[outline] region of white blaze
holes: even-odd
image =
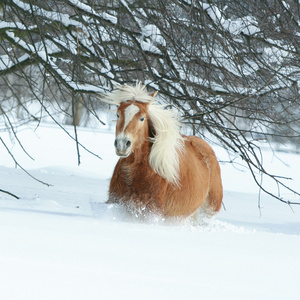
[[[125,116],[124,124],[123,133],[130,122],[131,122],[134,116],[138,113],[140,109],[136,105],[132,104],[126,108],[124,112],[124,118]]]

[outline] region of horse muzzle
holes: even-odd
[[[131,141],[129,138],[122,136],[124,137],[116,137],[114,144],[115,148],[116,154],[121,157],[126,157],[130,155],[131,151],[132,142]]]

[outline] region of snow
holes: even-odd
[[[237,20],[225,19],[222,15],[222,14],[220,10],[217,6],[212,4],[202,3],[203,8],[214,22],[218,25],[221,24],[224,29],[229,31],[231,34],[236,35],[240,34],[242,32],[247,35],[253,35],[261,31],[258,27],[258,24],[256,20],[253,16],[247,16],[240,18],[235,19]]]
[[[25,49],[34,53],[40,57],[47,65],[52,67],[52,71],[56,72],[57,75],[74,90],[79,91],[85,91],[96,92],[100,93],[106,90],[101,87],[90,84],[80,84],[73,81],[71,77],[67,75],[50,59],[48,59],[48,55],[56,52],[60,48],[51,43],[46,43],[49,48],[45,49],[44,44],[39,42],[33,46],[26,43],[18,37],[17,38],[13,32],[6,32],[6,34]],[[6,68],[12,67],[12,63],[10,59],[7,55],[0,56],[0,70]],[[26,53],[18,59],[18,63],[20,63],[29,57]],[[108,71],[107,75],[113,76],[113,74]],[[74,54],[76,50],[74,48],[73,50]],[[61,44],[63,43],[61,40]]]
[[[117,24],[117,18],[105,12],[101,13],[101,15],[94,10],[93,10],[91,6],[85,4],[80,1],[76,0],[69,0],[72,4],[85,11],[88,13],[92,13],[93,15],[98,16],[100,15],[103,18],[109,21],[114,24]]]
[[[19,64],[20,64],[29,58],[30,58],[28,54],[24,54],[19,58],[17,59],[17,63],[13,62],[9,56],[8,55],[4,55],[0,56],[0,71],[2,71],[13,67]]]
[[[145,25],[142,29],[142,36],[148,37],[155,43],[159,44],[163,46],[166,46],[166,42],[161,33],[161,32],[157,26],[153,24],[147,24],[149,25]]]
[[[19,22],[8,22],[1,20],[0,27],[2,29],[6,29],[17,28],[21,30],[25,30],[29,28],[34,28],[34,26],[28,27],[27,27],[23,24]]]
[[[155,46],[154,45],[152,42],[148,41],[146,41],[140,40],[140,45],[143,51],[150,52],[157,54],[162,54],[160,50]]]
[[[8,133],[2,130],[1,137],[7,144],[15,157],[32,175],[50,184],[50,187],[40,184],[16,167],[3,147],[0,148],[1,161],[0,168],[1,188],[20,196],[19,200],[0,192],[0,299],[14,300],[81,299],[243,299],[299,299],[300,255],[300,206],[290,207],[265,195],[261,196],[261,210],[258,209],[258,190],[246,169],[238,169],[226,164],[221,165],[225,193],[224,198],[225,208],[208,225],[194,226],[188,223],[174,224],[165,224],[158,222],[141,223],[129,218],[121,208],[106,205],[108,185],[117,159],[113,148],[114,134],[104,129],[78,129],[79,139],[88,149],[101,156],[101,160],[80,149],[82,165],[78,166],[75,142],[56,126],[42,124],[37,128],[32,125],[19,127],[18,135],[24,147],[35,160],[31,160],[16,143],[11,143]],[[276,159],[274,152],[264,148],[264,162],[272,171],[295,178],[291,186],[299,187],[300,155],[289,153],[275,153],[282,161]],[[227,160],[227,154],[222,148],[215,147],[219,160]],[[269,187],[273,189],[272,182],[265,181]],[[296,197],[285,192],[284,197]],[[67,130],[73,135],[72,127]]]
[[[14,4],[26,11],[33,12],[37,15],[42,16],[52,21],[56,21],[61,22],[66,26],[68,26],[72,25],[80,28],[83,24],[79,22],[71,19],[69,15],[67,14],[56,12],[47,11],[47,10],[41,8],[41,7],[26,3],[23,2],[18,0],[13,0]]]

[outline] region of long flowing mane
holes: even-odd
[[[149,139],[153,143],[149,157],[149,163],[153,170],[173,184],[179,185],[179,154],[184,150],[184,140],[180,132],[180,124],[173,111],[164,109],[164,106],[155,104],[153,102],[153,95],[148,94],[145,88],[145,86],[138,82],[135,86],[123,86],[104,97],[104,101],[112,104],[119,105],[123,102],[134,100],[144,103],[150,103],[149,108],[149,115],[153,128],[154,137]]]
[[[180,133],[180,124],[172,110],[166,110],[161,106],[150,104],[149,109],[149,116],[153,124],[155,135],[151,140],[153,144],[149,158],[149,164],[156,172],[169,181],[177,185],[179,184],[179,154],[184,150],[184,140]]]

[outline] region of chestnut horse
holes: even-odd
[[[180,134],[180,124],[175,117],[172,111],[166,110],[161,106],[153,104],[153,100],[157,92],[150,95],[141,84],[137,82],[136,86],[123,86],[104,97],[104,101],[118,105],[116,130],[115,149],[116,153],[120,158],[114,170],[109,189],[109,199],[106,203],[118,203],[123,205],[136,215],[143,215],[156,214],[165,217],[186,217],[194,215],[200,208],[208,215],[212,215],[220,210],[223,195],[220,168],[214,152],[207,142],[195,136],[185,136]]]

